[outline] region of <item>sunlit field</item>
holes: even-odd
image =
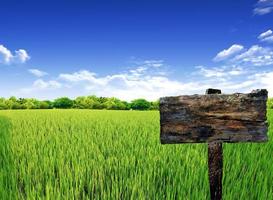
[[[159,138],[159,111],[107,111],[85,110],[25,110],[23,111],[0,111],[0,199],[150,199],[209,199],[209,190],[207,160],[207,144],[197,144],[161,145]],[[223,199],[273,199],[273,154],[272,127],[269,132],[269,143],[224,144],[224,162]],[[268,112],[268,121],[273,123],[273,109]]]

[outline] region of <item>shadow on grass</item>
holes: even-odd
[[[14,167],[13,156],[10,141],[11,143],[11,137],[10,132],[11,128],[11,124],[8,118],[4,117],[5,116],[0,116],[0,198],[3,199],[15,199],[16,191],[16,186],[15,179],[14,175],[15,175],[14,171],[15,169]]]

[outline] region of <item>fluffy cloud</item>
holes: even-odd
[[[268,66],[273,64],[273,52],[272,48],[268,47],[264,47],[257,45],[253,45],[248,49],[245,48],[241,45],[235,44],[231,46],[231,47],[220,52],[215,56],[213,60],[216,61],[224,61],[228,62],[229,65],[244,66]],[[273,33],[270,29],[260,34],[258,37],[259,40],[265,42],[273,42]],[[220,75],[223,72],[218,70],[217,74]],[[208,73],[209,75],[209,71],[207,71]]]
[[[273,71],[269,72],[267,72],[259,73],[255,74],[253,77],[249,77],[255,80],[256,81],[256,85],[259,85],[260,87],[267,88],[268,91],[270,96],[273,96],[273,83],[272,79],[273,75]]]
[[[12,54],[12,52],[4,46],[2,45],[0,45],[0,63],[4,64],[19,63],[25,63],[28,59],[29,61],[30,57],[27,52],[27,51],[23,49],[15,50],[14,54]]]
[[[114,76],[110,77],[110,79],[107,84],[103,87],[98,87],[97,85],[95,88],[93,84],[86,88],[87,90],[96,94],[100,96],[116,96],[122,99],[131,100],[137,98],[145,98],[150,100],[154,100],[162,96],[170,95],[176,95],[184,93],[185,94],[189,94],[193,92],[199,93],[202,89],[202,87],[204,91],[205,86],[198,83],[192,82],[185,83],[174,80],[170,80],[168,77],[158,76],[147,76],[137,80],[131,79],[129,75],[123,74],[125,75]]]
[[[114,96],[123,99],[127,100],[131,100],[137,98],[145,98],[151,100],[155,100],[161,96],[170,95],[175,95],[183,93],[199,92],[206,87],[206,85],[192,82],[185,83],[174,80],[171,80],[167,77],[165,72],[160,69],[164,65],[162,61],[160,62],[143,62],[143,64],[122,73],[104,76],[99,76],[95,73],[87,70],[82,70],[77,72],[64,74],[59,74],[59,79],[69,84],[70,83],[75,87],[80,85],[87,93],[95,94],[99,96]]]
[[[47,82],[41,79],[39,79],[35,81],[33,85],[35,88],[42,89],[53,89],[60,88],[61,86],[61,84],[60,83],[56,81],[52,81],[52,80]]]
[[[232,61],[238,64],[244,64],[256,66],[265,66],[272,65],[273,63],[273,51],[269,48],[262,47],[257,45],[254,45],[251,47],[246,51],[239,55],[235,56],[235,57]]]
[[[0,63],[8,63],[12,60],[13,56],[11,52],[6,47],[2,45],[0,45]]]
[[[82,88],[81,94],[94,94],[100,96],[114,96],[126,100],[131,100],[137,98],[145,98],[149,100],[154,100],[164,96],[169,96],[185,94],[195,94],[197,93],[202,94],[208,88],[220,88],[224,93],[243,92],[249,92],[254,89],[265,88],[269,90],[269,95],[273,97],[273,88],[272,83],[273,71],[260,73],[246,69],[242,67],[234,66],[231,67],[225,66],[217,68],[208,68],[201,66],[199,66],[196,73],[191,77],[191,81],[181,81],[172,79],[166,75],[158,75],[145,71],[141,71],[139,75],[131,71],[137,71],[138,68],[123,73],[104,76],[99,76],[94,73],[87,70],[84,70],[68,74],[61,74],[59,80],[65,82],[62,84],[72,84],[72,87]]]
[[[238,53],[242,51],[245,48],[241,45],[237,44],[233,44],[232,46],[227,49],[225,49],[217,54],[214,58],[213,60],[216,61],[221,61],[231,57],[232,56],[233,56]]]
[[[226,49],[218,53],[216,57],[215,56],[214,61],[227,61],[230,65],[243,66],[247,65],[248,66],[265,66],[272,65],[273,63],[273,52],[271,48],[267,47],[263,47],[258,45],[254,45],[247,49],[240,45],[233,45],[228,49]],[[262,40],[266,39],[270,37],[272,33],[270,29],[268,31],[261,34],[258,38]],[[218,70],[218,74],[222,73]]]
[[[30,69],[27,71],[37,77],[42,77],[46,75],[48,75],[48,73],[37,69]]]
[[[258,73],[245,67],[241,67],[236,65],[216,67],[210,68],[202,66],[198,66],[195,71],[189,79],[177,80],[171,77],[164,69],[166,66],[164,62],[161,62],[162,66],[155,66],[149,62],[143,62],[136,66],[120,73],[112,74],[101,76],[89,70],[81,70],[70,73],[62,73],[55,79],[47,81],[40,79],[36,80],[30,87],[20,90],[21,94],[26,94],[42,98],[48,97],[55,98],[62,96],[68,96],[72,98],[82,95],[90,95],[105,96],[109,97],[113,96],[125,100],[131,100],[137,98],[145,98],[149,100],[155,100],[163,96],[171,96],[185,94],[203,94],[207,88],[218,88],[222,89],[223,93],[244,92],[250,92],[252,89],[263,88],[269,89],[271,97],[273,95],[272,84],[270,81],[270,76],[272,76],[273,72],[262,72]]]
[[[267,37],[271,35],[272,35],[272,30],[268,29],[270,30],[268,30],[265,32],[261,33],[258,37],[260,39],[266,38]]]
[[[224,94],[225,93],[230,93],[239,92],[246,93],[250,92],[255,89],[267,89],[270,97],[273,97],[273,84],[272,79],[273,75],[273,71],[266,71],[262,72],[248,71],[249,72],[245,72],[241,75],[236,76],[237,78],[233,77],[229,79],[220,78],[216,77],[207,77],[207,80],[205,74],[205,79],[200,79],[199,83],[205,82],[210,85],[210,87],[214,88],[218,88],[222,90]]]
[[[70,74],[60,74],[59,77],[60,79],[72,82],[86,81],[90,81],[91,82],[96,80],[95,75],[96,77],[96,74],[87,70],[79,70],[81,71]]]
[[[199,71],[198,73],[203,76],[209,78],[213,78],[211,77],[218,78],[226,78],[228,79],[233,77],[234,76],[238,76],[246,73],[243,69],[243,68],[236,66],[225,66],[209,68],[202,66],[198,66],[196,67]]]
[[[213,60],[216,61],[226,61],[226,65],[218,67],[211,67],[197,66],[189,79],[177,80],[171,77],[166,65],[163,60],[148,60],[141,62],[134,62],[135,66],[119,73],[102,76],[89,70],[80,70],[75,72],[63,73],[59,74],[57,78],[46,81],[42,79],[38,79],[29,87],[24,88],[19,91],[19,97],[23,94],[42,98],[47,97],[54,98],[62,96],[68,96],[73,98],[80,95],[89,95],[93,94],[99,96],[114,96],[124,100],[131,100],[137,98],[145,98],[149,100],[155,100],[163,96],[169,96],[185,94],[202,94],[208,88],[220,88],[224,93],[243,92],[249,92],[254,89],[261,88],[268,89],[270,96],[273,96],[273,87],[272,83],[273,71],[262,71],[263,66],[269,66],[273,65],[273,52],[271,48],[254,45],[249,48],[245,48],[241,45],[235,44],[218,53]],[[0,57],[2,54],[2,63],[11,63],[17,60],[24,62],[30,58],[25,50],[17,50],[14,55],[6,48],[0,44]],[[271,29],[257,36],[260,41],[269,41],[273,34]],[[48,74],[38,69],[29,69],[29,72],[39,78]]]
[[[162,96],[184,94],[199,93],[203,93],[209,85],[202,83],[192,81],[184,82],[170,79],[167,74],[162,68],[164,68],[164,62],[144,62],[139,65],[120,73],[103,76],[100,76],[93,72],[88,70],[82,70],[71,73],[61,73],[56,80],[45,81],[41,79],[36,80],[30,87],[21,89],[18,95],[32,95],[43,97],[48,95],[47,91],[51,91],[49,95],[56,94],[53,98],[61,96],[69,96],[73,98],[78,95],[87,95],[94,94],[98,96],[107,96],[109,97],[114,96],[126,100],[131,100],[137,98],[145,98],[149,100],[154,100]],[[157,65],[161,63],[161,67]]]
[[[41,80],[43,79],[39,79],[35,81],[34,82],[31,87],[21,89],[19,92],[21,94],[27,94],[39,91],[50,90],[60,89],[62,86],[62,84],[57,81],[53,80],[47,81]]]
[[[256,4],[254,9],[253,11],[254,15],[264,15],[272,12],[273,10],[273,0],[259,0]]]
[[[24,63],[28,60],[30,59],[30,57],[26,51],[27,50],[21,49],[15,51],[15,56],[14,54],[13,58],[15,62]]]
[[[258,38],[260,41],[269,42],[273,42],[273,36],[272,32],[273,34],[272,30],[269,29],[268,31],[261,33],[258,37]]]

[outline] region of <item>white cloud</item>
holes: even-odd
[[[256,71],[250,71],[252,72],[247,72],[248,75],[244,74],[237,79],[234,78],[230,79],[220,79],[212,77],[210,77],[206,79],[201,79],[200,83],[205,82],[209,84],[211,88],[217,88],[221,89],[223,93],[233,93],[235,92],[248,93],[255,89],[267,89],[269,93],[269,97],[273,97],[273,83],[272,79],[273,75],[273,71],[261,72],[260,73]]]
[[[0,63],[9,63],[11,60],[13,56],[11,52],[6,47],[2,45],[0,45]]]
[[[254,14],[257,15],[264,15],[270,13],[273,9],[273,7],[266,7],[264,8],[255,8],[254,10]]]
[[[145,64],[150,67],[159,67],[163,66],[164,61],[162,60],[147,60],[143,62],[145,63],[143,64]]]
[[[266,38],[267,37],[271,35],[272,35],[272,30],[268,29],[270,30],[268,30],[265,32],[261,33],[258,37],[260,39]]]
[[[237,44],[233,44],[232,46],[227,49],[225,49],[217,54],[214,58],[213,60],[216,61],[221,61],[231,57],[231,56],[235,56],[233,55],[237,54],[243,50],[245,48],[241,45]]]
[[[269,29],[268,31],[261,33],[258,37],[258,38],[260,41],[269,42],[273,42],[273,36],[272,32],[273,34],[272,30]]]
[[[263,15],[271,13],[272,10],[273,12],[273,0],[259,0],[256,4],[254,9],[253,11],[254,15]]]
[[[249,92],[255,89],[267,89],[269,93],[269,97],[273,97],[273,84],[272,79],[273,75],[273,71],[268,71],[264,72],[255,72],[250,75],[245,77],[246,78],[236,83],[235,81],[225,82],[227,83],[222,83],[222,88],[224,88],[226,90],[230,89],[242,92]]]
[[[256,80],[256,85],[260,85],[260,87],[266,88],[268,90],[269,94],[269,96],[273,97],[273,83],[272,79],[273,75],[273,71],[270,72],[258,73],[253,76],[254,80]]]
[[[206,86],[198,83],[188,82],[190,83],[183,83],[175,80],[171,80],[161,71],[157,69],[160,73],[152,72],[148,69],[142,66],[139,66],[134,69],[132,69],[123,73],[116,74],[99,77],[94,73],[87,70],[83,70],[69,74],[60,74],[59,79],[75,85],[81,85],[86,92],[100,96],[114,96],[123,99],[127,100],[131,100],[137,98],[145,98],[150,100],[154,100],[164,95],[176,95],[182,92],[185,93],[189,93],[198,90]],[[160,68],[157,65],[156,68]]]
[[[21,49],[17,50],[16,49],[14,57],[15,63],[16,61],[20,63],[25,63],[28,59],[29,61],[30,57],[26,51],[27,50]]]
[[[35,81],[33,85],[35,87],[33,88],[44,89],[53,89],[60,88],[61,86],[61,84],[59,82],[51,80],[52,81],[45,81],[41,79],[39,79]]]
[[[273,42],[273,35],[268,37],[267,37],[263,39],[262,40],[262,41],[269,42]]]
[[[59,78],[64,80],[73,82],[84,81],[91,81],[95,79],[96,74],[87,70],[81,70],[81,71],[70,74],[61,74],[60,73]]]
[[[224,61],[228,63],[229,65],[240,66],[244,65],[251,66],[266,66],[273,65],[273,50],[269,47],[263,47],[258,45],[254,45],[252,46],[248,49],[245,48],[241,45],[235,44],[230,47],[231,48],[225,49],[217,54],[213,60],[216,61]],[[269,42],[273,42],[273,33],[270,29],[258,35],[258,39],[261,41]],[[220,70],[216,70],[214,69],[212,73],[217,71],[216,75],[221,76],[222,73],[226,73]],[[207,71],[207,74],[210,74],[209,71]]]
[[[48,73],[37,69],[30,69],[28,70],[29,72],[30,73],[37,77],[42,77],[46,75],[48,75]]]
[[[197,93],[203,92],[209,85],[202,83],[190,81],[186,83],[175,80],[171,80],[163,70],[158,66],[153,66],[154,63],[146,62],[142,64],[121,73],[103,76],[100,76],[95,73],[88,70],[82,70],[72,73],[63,73],[55,80],[46,81],[39,79],[34,82],[31,87],[21,89],[19,93],[40,96],[44,98],[43,94],[50,90],[52,94],[56,94],[55,98],[65,94],[73,98],[78,95],[87,95],[94,94],[98,96],[114,96],[126,100],[131,100],[137,98],[145,98],[149,100],[154,100],[162,96]],[[163,61],[161,65],[164,65]]]
[[[165,67],[165,65],[162,61],[162,67],[148,67],[149,64],[143,62],[135,67],[119,73],[101,76],[89,70],[82,70],[71,73],[63,73],[58,76],[58,78],[47,81],[40,79],[36,80],[31,86],[20,90],[20,94],[38,97],[42,99],[55,98],[62,96],[67,96],[71,98],[83,95],[92,95],[112,97],[112,96],[129,101],[138,98],[144,98],[150,100],[155,100],[163,96],[171,96],[189,94],[203,94],[207,88],[217,88],[221,89],[223,93],[244,92],[249,92],[253,89],[265,88],[269,90],[271,96],[273,95],[271,79],[273,72],[263,72],[263,73],[251,70],[249,68],[235,65],[210,68],[202,66],[196,67],[196,72],[192,74],[189,80],[184,79],[178,80],[170,77],[167,72],[161,69]]]
[[[209,68],[202,66],[198,66],[196,67],[199,71],[198,73],[203,76],[209,78],[213,77],[218,78],[228,78],[228,79],[233,77],[234,76],[238,76],[246,73],[243,69],[243,68],[236,66],[225,66]]]
[[[262,47],[257,45],[254,45],[251,47],[246,51],[241,54],[236,56],[232,61],[238,64],[246,64],[256,66],[265,66],[272,65],[273,63],[273,51],[269,48]]]
[[[194,74],[190,81],[184,81],[174,80],[167,76],[167,74],[157,74],[153,72],[152,73],[146,70],[137,70],[143,68],[137,67],[126,72],[122,73],[104,76],[99,76],[95,73],[85,70],[69,74],[63,74],[59,76],[60,80],[73,84],[73,87],[83,88],[82,93],[89,94],[94,94],[98,96],[114,96],[126,100],[131,100],[137,98],[145,98],[149,100],[154,100],[163,96],[169,96],[185,94],[193,94],[197,93],[202,94],[206,89],[211,87],[216,88],[220,88],[224,93],[243,92],[249,92],[253,89],[262,88],[267,88],[268,90],[269,85],[262,82],[257,78],[249,75],[255,75],[255,70],[254,72],[242,67],[236,66],[224,66],[217,68],[208,68],[201,66],[197,66],[198,72]],[[273,95],[273,90],[270,94]]]
[[[41,80],[43,79],[39,79],[35,81],[34,82],[31,87],[24,88],[19,91],[19,93],[23,94],[27,94],[39,91],[50,90],[60,89],[62,86],[62,84],[57,81],[53,80],[47,81]]]
[[[4,64],[19,63],[25,63],[28,59],[29,61],[30,57],[27,52],[27,51],[23,49],[15,50],[14,56],[11,51],[4,46],[2,45],[0,45],[0,63]]]
[[[165,77],[167,73],[161,69],[164,65],[164,60],[146,60],[137,66],[126,71],[125,72],[111,75],[107,75],[102,77],[98,76],[96,73],[86,70],[81,70],[77,72],[64,74],[65,73],[59,74],[59,80],[67,81],[73,84],[76,84],[85,82],[84,88],[87,90],[94,90],[101,87],[98,91],[105,90],[105,87],[109,87],[113,88],[113,91],[117,91],[118,88],[127,88],[131,87],[136,90],[140,85],[143,87],[149,88],[147,84],[144,84],[144,79],[146,83],[148,79],[150,81],[160,78]],[[110,92],[105,93],[109,94]]]
[[[220,52],[217,55],[214,59],[214,61],[218,61],[223,60],[227,61],[227,63],[237,66],[245,65],[250,66],[266,66],[273,65],[273,52],[271,48],[267,47],[263,47],[258,45],[254,45],[249,48],[250,49],[246,49],[241,45],[232,45],[231,47]],[[259,39],[263,41],[269,41],[273,39],[272,31],[270,30],[269,30],[259,35],[258,38]],[[216,75],[221,76],[222,73],[226,73],[226,72],[219,70],[218,70]],[[210,75],[209,71],[206,72]],[[213,72],[216,72],[215,68]]]

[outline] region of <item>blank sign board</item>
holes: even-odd
[[[267,141],[266,103],[268,94],[267,90],[256,90],[247,94],[238,93],[232,94],[218,94],[196,95],[187,95],[172,97],[164,97],[160,99],[160,119],[161,131],[160,136],[162,144],[175,143],[197,143],[218,141],[227,142],[262,142]]]

